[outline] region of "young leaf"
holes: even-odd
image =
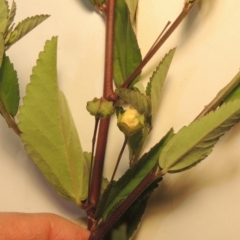
[[[14,44],[16,42],[41,23],[50,16],[48,15],[38,15],[31,17],[24,20],[17,24],[17,25],[10,34],[10,35],[7,42],[5,43],[8,48]]]
[[[0,69],[0,97],[3,103],[9,114],[13,117],[17,114],[19,103],[19,90],[18,79],[17,74],[13,67],[13,65],[10,61],[9,57],[5,56],[4,54],[2,65]]]
[[[13,22],[16,14],[16,4],[14,0],[12,3],[11,9],[9,13],[8,20],[8,24],[7,28],[9,28]]]
[[[51,41],[47,41],[43,52],[40,53],[39,58],[37,62],[37,66],[33,68],[33,73],[31,77],[31,83],[27,86],[26,95],[23,100],[24,105],[20,107],[19,122],[19,127],[22,132],[21,138],[28,153],[49,182],[55,189],[58,193],[67,199],[76,202],[79,206],[82,200],[87,199],[88,168],[88,164],[85,160],[81,147],[76,129],[65,98],[63,94],[59,89],[57,82],[57,69],[56,65],[57,43],[57,39],[55,36]]]
[[[141,93],[136,89],[133,90],[124,88],[118,88],[120,89],[116,89],[116,94],[120,96],[120,97],[134,108],[141,114],[144,114],[147,118],[150,114],[151,116],[151,108],[150,101],[149,97]]]
[[[210,112],[209,114],[205,116],[200,119],[193,122],[187,127],[183,127],[168,143],[164,148],[161,153],[159,160],[159,164],[164,173],[167,172],[177,172],[182,171],[191,167],[195,165],[199,162],[205,158],[211,153],[212,149],[222,135],[237,123],[239,122],[240,118],[240,99],[229,102],[223,105],[214,112]]]
[[[6,0],[0,0],[0,33],[4,33],[3,34],[5,33],[8,21],[8,5]]]
[[[115,84],[118,88],[135,69],[140,63],[142,59],[139,47],[138,46],[137,40],[131,25],[128,8],[125,0],[117,0],[116,3],[115,27],[115,31],[114,38],[115,39],[114,46],[114,78]],[[136,78],[131,85],[132,86],[139,80]]]
[[[154,167],[156,167],[157,162],[161,151],[166,144],[173,136],[173,132],[171,130],[163,139],[152,148],[149,152],[144,154],[139,161],[122,176],[118,181],[113,183],[110,193],[109,193],[107,201],[103,210],[98,208],[97,215],[99,210],[102,212],[102,218],[104,219],[111,214],[111,213],[121,202],[125,200],[128,196],[138,185]],[[105,194],[103,194],[101,199],[104,199]],[[99,205],[101,208],[101,201]],[[107,189],[105,193],[109,191]]]
[[[154,118],[158,109],[159,104],[161,96],[164,83],[170,66],[175,52],[175,49],[172,49],[163,59],[158,66],[152,76],[149,83],[148,83],[146,92],[151,98],[152,114],[152,118]]]

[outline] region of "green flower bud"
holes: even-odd
[[[91,101],[88,101],[87,104],[87,109],[91,115],[92,115],[98,118],[103,118],[111,116],[114,112],[114,110],[113,103],[102,98],[98,99],[99,98],[95,98]]]
[[[144,127],[144,122],[145,118],[144,115],[139,115],[139,113],[134,109],[128,109],[123,113],[118,115],[118,122],[117,124],[120,130],[127,136],[131,136],[140,130]]]

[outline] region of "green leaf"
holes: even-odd
[[[10,27],[14,20],[16,13],[16,4],[14,0],[12,3],[11,9],[8,16],[8,24],[7,28],[11,28]]]
[[[21,138],[28,153],[49,182],[59,194],[69,200],[74,201],[81,206],[81,201],[87,199],[87,189],[89,172],[88,171],[88,163],[84,157],[76,129],[65,98],[63,94],[59,89],[57,81],[57,39],[55,36],[51,41],[47,41],[43,52],[40,53],[39,58],[37,62],[37,66],[33,68],[33,73],[31,77],[31,83],[27,86],[26,95],[23,100],[24,105],[20,107],[19,122],[19,127],[22,133]]]
[[[140,114],[144,114],[147,118],[150,114],[151,116],[151,108],[150,101],[149,97],[139,92],[139,90],[135,89],[131,90],[133,89],[118,88],[120,89],[116,89],[116,94],[138,111]]]
[[[9,56],[8,58],[5,54],[3,60],[0,70],[0,96],[5,107],[10,115],[14,117],[17,113],[19,104],[19,90],[18,79],[16,71],[14,69],[13,65],[10,61]]]
[[[168,72],[170,66],[175,52],[175,49],[171,49],[168,54],[166,54],[162,61],[159,64],[153,74],[151,78],[149,83],[148,83],[146,92],[151,98],[152,114],[152,118],[154,118],[158,109],[162,93],[163,86]]]
[[[147,124],[145,124],[143,129],[141,130],[129,137],[128,142],[129,153],[130,165],[131,166],[137,162],[141,153],[143,146],[147,137],[149,133],[149,125]]]
[[[161,153],[159,160],[159,164],[163,171],[161,172],[177,172],[182,171],[191,167],[195,165],[199,162],[205,158],[211,153],[212,149],[222,135],[237,123],[239,122],[240,118],[240,99],[229,102],[223,105],[214,112],[211,112],[207,115],[198,120],[191,123],[188,127],[184,127],[170,140]]]
[[[99,209],[102,213],[102,219],[106,219],[128,196],[140,183],[152,169],[156,166],[161,150],[172,137],[174,132],[170,131],[163,139],[152,148],[149,152],[144,154],[139,161],[122,176],[118,181],[113,183],[109,194],[104,208],[101,210],[101,201],[98,206],[97,215],[99,214]],[[102,196],[101,200],[104,199],[106,194],[108,194],[108,187],[105,192]]]
[[[3,34],[5,33],[8,21],[8,4],[6,0],[0,0],[0,33],[4,33]]]
[[[133,88],[137,89],[143,94],[145,94],[146,93],[145,88],[142,82],[143,81],[138,81],[138,82],[134,84]]]
[[[138,5],[138,1],[140,0],[125,0],[128,6],[130,14],[131,23],[134,24],[136,17]]]
[[[130,20],[128,8],[125,0],[117,0],[116,4],[115,25],[115,29],[114,40],[115,38],[114,47],[114,77],[115,84],[118,88],[135,69],[141,62],[142,58],[135,34],[132,28],[131,22]],[[139,77],[138,77],[132,82],[131,87],[137,82]]]
[[[126,239],[130,239],[138,228],[139,225],[145,212],[149,198],[154,189],[158,187],[158,183],[163,179],[161,178],[159,179],[158,179],[149,186],[138,198],[132,205],[124,214],[118,221],[114,227],[112,228],[115,232],[115,229],[120,230],[122,226],[125,226],[125,237]],[[114,236],[110,239],[115,240]],[[123,230],[122,228],[122,232],[123,234]]]
[[[225,96],[223,96],[221,105],[223,102],[232,101],[240,97],[240,72],[238,72],[236,76],[232,79],[230,83],[219,92],[217,96],[219,96],[223,93],[225,92]]]
[[[16,15],[16,3],[13,1],[11,9],[9,13],[8,19],[8,23],[7,30],[4,35],[4,44],[5,44],[10,40],[8,39],[12,36],[11,35],[14,25],[13,23],[15,15]],[[6,48],[7,50],[7,47]]]
[[[240,96],[240,72],[238,72],[235,76],[225,87],[220,90],[216,96],[203,110],[196,118],[196,119],[200,119],[203,116],[207,114],[211,111],[215,110],[216,108],[220,106],[224,103],[230,101],[232,101],[236,99]]]
[[[6,41],[6,46],[10,47],[11,46],[20,39],[28,33],[45,20],[50,16],[48,15],[37,15],[32,17],[31,17],[24,20],[17,24],[17,25],[10,34],[10,35],[7,42]]]

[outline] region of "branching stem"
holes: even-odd
[[[156,172],[156,167],[154,167],[146,176],[140,183],[129,195],[121,204],[117,209],[113,211],[104,224],[101,224],[101,226],[91,233],[89,240],[99,240],[103,239],[104,236],[111,228],[117,221],[126,211],[134,202],[144,191],[146,189],[154,182],[158,179],[160,179],[163,175],[160,171],[157,175]]]
[[[155,54],[159,49],[171,35],[176,29],[183,20],[188,14],[193,7],[195,6],[198,1],[195,1],[195,3],[187,3],[185,4],[183,9],[179,15],[169,28],[166,31],[156,44],[155,44],[147,54],[139,65],[133,72],[125,81],[121,86],[123,88],[124,88],[128,87],[131,83],[140,73],[145,66],[149,61]]]
[[[100,121],[99,133],[98,134],[97,145],[92,175],[92,179],[90,189],[90,198],[89,196],[91,212],[89,213],[91,221],[94,221],[91,217],[93,216],[100,197],[103,170],[105,155],[110,118],[105,118]],[[106,42],[105,67],[103,98],[107,100],[115,102],[118,98],[113,90],[113,57],[114,35],[115,6],[116,0],[106,0],[106,3],[104,11],[106,18]],[[193,1],[185,3],[183,10],[177,18],[153,47],[133,73],[128,77],[121,87],[125,88],[129,86],[129,85],[141,71],[148,62],[174,31],[188,14],[190,11],[200,0]],[[156,179],[152,171],[127,198],[107,221],[107,225],[93,232],[90,239],[100,239],[109,229],[110,225],[118,219],[131,204],[136,200],[140,193]],[[96,226],[94,222],[90,222],[89,226]]]

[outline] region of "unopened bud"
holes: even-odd
[[[113,103],[102,98],[98,99],[99,98],[95,98],[91,101],[87,102],[87,109],[91,115],[92,115],[98,118],[103,118],[111,116],[114,112],[114,110]]]
[[[144,124],[144,115],[139,115],[139,113],[134,109],[127,109],[124,113],[119,115],[118,118],[118,126],[121,131],[127,136],[130,136],[134,134],[143,128]]]

